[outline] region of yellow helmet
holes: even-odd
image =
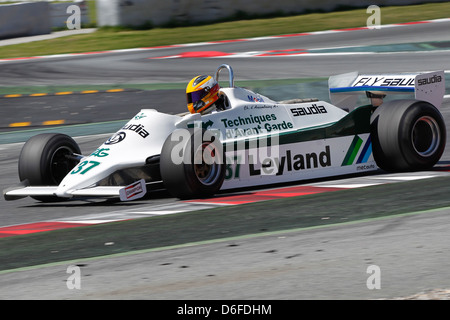
[[[187,86],[186,90],[187,100],[187,106],[190,113],[199,113],[203,114],[209,112],[212,107],[219,97],[218,93],[220,88],[218,83],[213,77],[206,75],[200,75],[192,79]]]

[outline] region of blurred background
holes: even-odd
[[[414,0],[379,0],[375,3],[371,0],[354,1],[346,0],[335,1],[331,0],[312,1],[308,0],[286,0],[272,1],[264,0],[256,1],[234,0],[133,0],[63,0],[57,1],[27,0],[0,0],[0,39],[21,36],[44,34],[59,30],[66,29],[67,8],[72,5],[77,5],[80,9],[80,20],[82,28],[103,27],[108,26],[147,29],[155,27],[168,27],[197,25],[215,22],[274,17],[289,16],[308,13],[320,13],[341,11],[362,8],[366,8],[371,5],[376,5],[381,7],[443,2],[439,0],[430,1]]]

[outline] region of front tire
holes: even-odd
[[[174,196],[181,199],[206,198],[214,195],[219,191],[223,183],[225,175],[225,164],[222,146],[218,138],[209,131],[198,129],[181,129],[173,132],[166,140],[163,146],[160,159],[160,169],[163,182],[167,190]]]
[[[47,133],[34,136],[27,141],[22,148],[19,160],[19,175],[20,181],[28,180],[29,185],[34,186],[57,186],[70,171],[74,168],[78,161],[73,159],[72,155],[81,153],[79,146],[72,138],[63,134]],[[56,201],[60,199],[56,197],[32,197],[37,200],[47,202]]]
[[[438,162],[444,151],[446,143],[446,132],[445,123],[441,114],[434,106],[427,102],[414,100],[399,100],[391,102],[387,102],[376,109],[371,118],[371,129],[374,157],[377,164],[381,169],[391,172],[402,171],[413,171],[426,170],[431,168]]]

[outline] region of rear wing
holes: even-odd
[[[445,76],[444,71],[438,71],[434,72],[420,73],[397,74],[360,75],[358,72],[353,72],[329,77],[328,83],[329,87],[330,101],[334,105],[344,109],[354,109],[357,105],[358,95],[368,92],[375,94],[389,95],[394,94],[413,94],[415,99],[426,101],[432,104],[437,108],[441,106],[445,92]]]

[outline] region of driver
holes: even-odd
[[[214,110],[214,108],[218,110],[225,110],[224,99],[223,95],[219,95],[219,91],[220,87],[217,81],[213,77],[206,75],[200,75],[193,78],[188,84],[186,89],[187,101],[187,106],[190,113],[197,113],[206,114]]]

